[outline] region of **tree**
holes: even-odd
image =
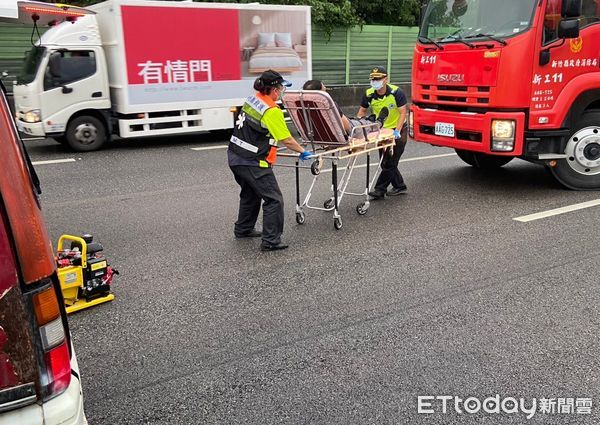
[[[304,5],[311,6],[311,11],[312,23],[323,29],[329,34],[336,28],[346,28],[365,23],[361,19],[357,14],[351,0],[262,0],[261,3],[266,4],[293,5]],[[203,0],[209,2],[246,3],[252,3],[257,0]]]
[[[351,0],[353,7],[360,18],[365,24],[395,25],[398,26],[417,26],[421,3],[421,0]]]
[[[358,25],[366,24],[399,25],[414,26],[418,24],[419,9],[421,0],[261,0],[262,4],[301,5],[307,5],[312,7],[312,22],[330,34],[335,28],[346,28]],[[99,2],[101,0],[72,0],[72,4],[79,6],[88,6]],[[207,2],[246,3],[256,2],[256,0],[203,0]]]

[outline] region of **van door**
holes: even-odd
[[[102,51],[97,49],[68,50],[60,49],[51,52],[43,76],[43,90],[41,96],[41,107],[46,133],[57,133],[64,132],[69,118],[76,112],[86,109],[103,109],[109,106],[107,85],[105,72],[102,72],[104,59]]]

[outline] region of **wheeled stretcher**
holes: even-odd
[[[386,149],[393,149],[394,143],[393,130],[380,128],[380,123],[363,122],[359,123],[353,120],[354,124],[348,134],[344,129],[338,109],[327,92],[312,91],[287,91],[283,99],[283,104],[300,135],[301,143],[314,153],[314,161],[310,167],[302,167],[296,154],[278,154],[282,157],[295,158],[296,196],[296,220],[298,224],[305,224],[305,209],[310,209],[333,212],[334,226],[338,231],[343,225],[339,209],[344,196],[359,196],[365,199],[357,205],[356,210],[359,215],[365,215],[370,206],[369,193],[381,169],[381,158],[375,173],[370,173],[371,153]],[[310,205],[312,192],[326,163],[331,163],[331,184],[332,196],[320,206]],[[364,190],[358,193],[350,192],[348,188],[353,172],[359,158],[366,155],[366,181]],[[304,198],[301,202],[300,185],[300,168],[310,168],[314,177]]]

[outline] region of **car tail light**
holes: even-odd
[[[69,387],[71,376],[71,369],[69,352],[66,339],[63,343],[46,353],[46,361],[50,380],[49,387],[50,393],[52,396],[60,394]]]
[[[69,349],[58,301],[54,287],[51,286],[33,295],[33,300],[34,310],[39,328],[41,343],[44,354],[46,365],[46,376],[43,382],[46,399],[53,397],[63,392],[68,387],[71,377],[71,370]]]

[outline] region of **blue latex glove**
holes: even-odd
[[[308,160],[311,156],[312,158],[313,153],[307,150],[306,150],[300,154],[299,158],[303,161]]]
[[[394,129],[393,134],[395,138],[399,138],[401,137],[401,133],[398,129]]]

